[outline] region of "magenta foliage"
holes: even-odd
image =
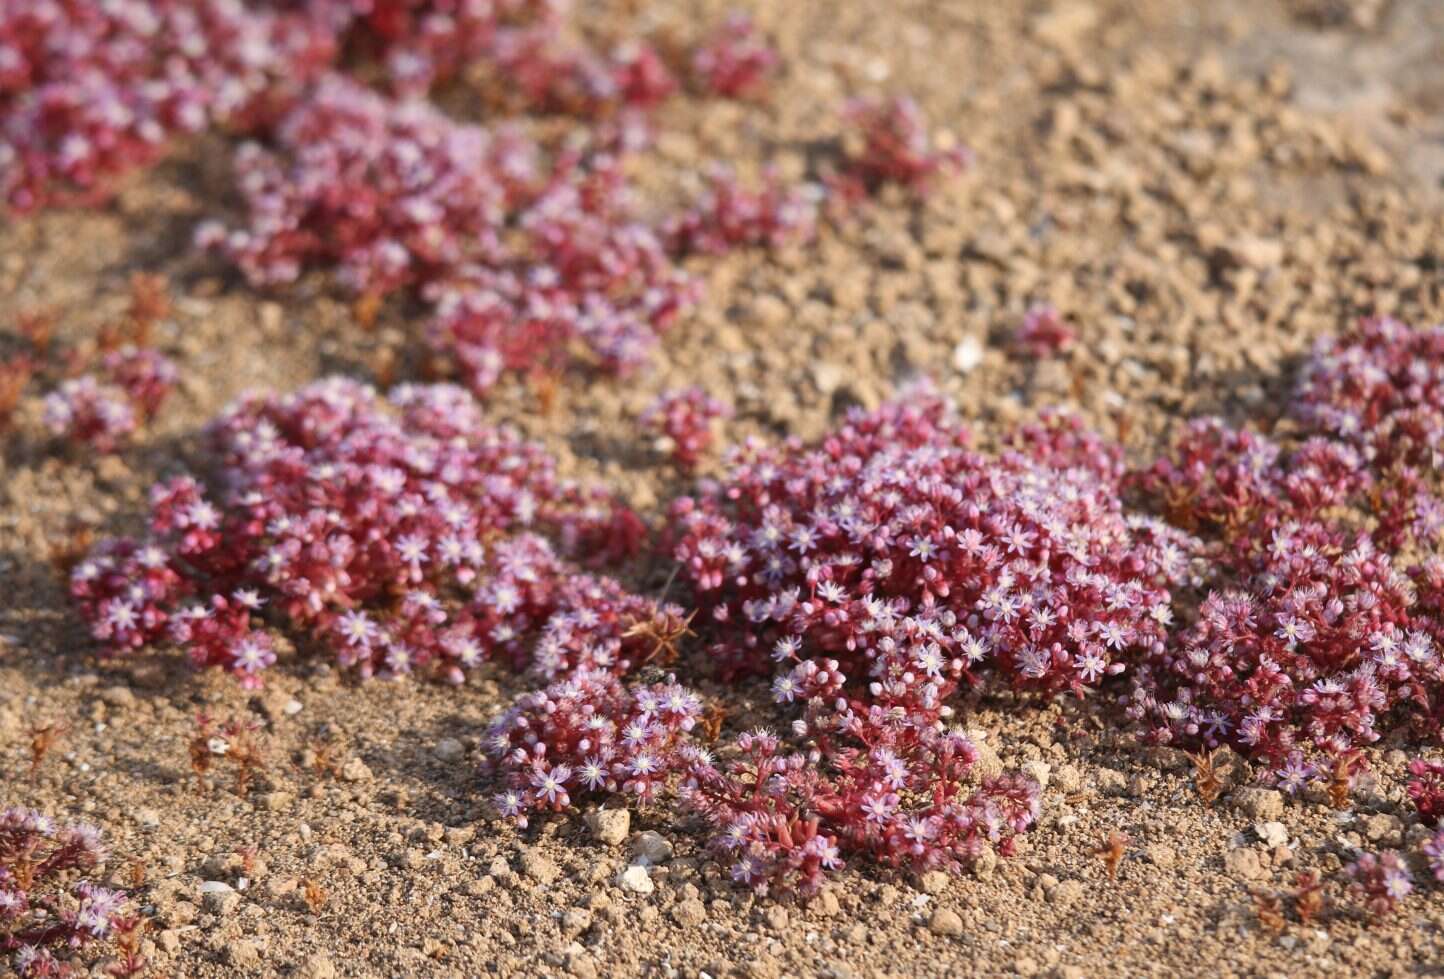
[[[859,200],[888,183],[899,184],[916,193],[926,193],[941,178],[963,169],[970,161],[969,153],[961,149],[940,150],[933,147],[933,138],[921,109],[912,99],[905,97],[856,99],[848,104],[845,115],[850,128],[844,139],[844,158],[841,172],[833,179],[832,192],[844,203]]]
[[[1313,774],[1312,753],[1338,757],[1399,728],[1434,735],[1444,717],[1444,663],[1441,658],[1444,564],[1429,556],[1418,567],[1398,566],[1396,555],[1437,545],[1444,516],[1436,485],[1416,463],[1430,441],[1415,422],[1429,411],[1428,379],[1444,370],[1444,347],[1393,322],[1373,319],[1339,340],[1323,341],[1306,367],[1297,416],[1305,438],[1291,446],[1208,418],[1192,422],[1170,454],[1128,480],[1171,520],[1211,538],[1211,574],[1214,587],[1185,628],[1136,670],[1127,708],[1154,740],[1188,747],[1227,744],[1269,760],[1279,783],[1295,792]]]
[[[274,148],[244,147],[238,163],[249,210],[248,225],[228,232],[214,222],[201,230],[200,241],[225,251],[257,284],[289,283],[312,265],[338,265],[342,282],[359,294],[379,296],[404,288],[418,288],[435,309],[428,340],[456,361],[473,390],[487,390],[504,370],[556,369],[580,346],[608,370],[624,370],[642,363],[661,331],[695,298],[697,286],[669,257],[658,234],[631,215],[618,159],[607,152],[562,155],[546,163],[542,149],[507,128],[493,131],[454,122],[426,105],[389,100],[334,76],[279,124]]]
[[[821,830],[821,815],[815,810],[819,798],[826,790],[824,780],[801,753],[780,754],[777,737],[762,731],[740,735],[735,745],[741,755],[724,766],[717,765],[707,751],[692,748],[682,795],[689,807],[706,817],[714,830],[713,849],[724,859],[732,860],[731,875],[736,882],[765,892],[773,888],[811,894],[820,889],[824,871],[841,869],[843,864],[836,836]]]
[[[454,358],[473,390],[486,391],[505,370],[555,370],[565,365],[570,353],[580,347],[594,364],[614,373],[633,369],[645,362],[657,339],[698,296],[700,285],[675,264],[655,230],[631,216],[618,158],[602,154],[583,165],[572,162],[559,163],[537,192],[518,205],[507,251],[489,257],[479,256],[424,292],[436,310],[427,335],[433,348]]]
[[[44,815],[31,810],[14,808],[0,812],[0,953],[22,977],[48,977],[76,975],[69,962],[77,950],[108,937],[121,922],[125,901],[124,894],[75,877],[105,861],[98,830],[86,825],[60,827]]]
[[[1014,346],[1021,354],[1037,359],[1042,359],[1056,356],[1068,350],[1078,338],[1076,332],[1054,307],[1046,305],[1039,305],[1031,308],[1026,312],[1013,337]]]
[[[780,65],[780,58],[776,51],[759,36],[750,17],[740,11],[731,15],[693,51],[691,62],[692,76],[704,92],[728,98],[747,98],[761,94]]]
[[[923,394],[872,413],[854,411],[845,425],[812,446],[793,439],[778,449],[750,443],[735,454],[725,479],[672,506],[675,555],[699,605],[722,676],[774,669],[773,696],[799,709],[790,750],[771,734],[746,735],[737,745],[741,755],[722,765],[699,753],[683,785],[684,800],[713,824],[715,849],[733,862],[735,878],[756,887],[815,892],[823,874],[851,854],[913,869],[958,869],[994,845],[1005,851],[1038,814],[1038,786],[1009,774],[963,789],[977,749],[949,723],[959,687],[989,678],[1038,693],[1080,692],[1122,669],[1133,656],[1162,649],[1171,615],[1168,586],[1186,578],[1193,541],[1150,520],[1125,518],[1118,504],[1119,453],[1066,418],[1053,416],[1013,434],[1014,447],[992,457],[970,449],[970,438],[939,399]]]
[[[1411,777],[1406,787],[1422,822],[1429,826],[1436,826],[1444,815],[1444,762],[1415,758],[1410,761],[1409,770]]]
[[[112,453],[123,447],[135,433],[141,420],[150,418],[174,388],[178,375],[174,362],[153,350],[125,346],[106,355],[100,375],[86,375],[66,381],[45,397],[44,404],[44,422],[53,434],[103,453]]]
[[[103,362],[103,373],[111,384],[121,390],[140,416],[147,418],[153,416],[172,391],[178,379],[178,371],[173,361],[152,349],[127,346],[107,354]]]
[[[1118,484],[1127,473],[1121,447],[1086,426],[1082,419],[1065,411],[1045,408],[1036,420],[1019,424],[1003,434],[1004,445],[1013,452],[1051,469],[1082,469],[1107,486]]]
[[[395,89],[410,96],[424,94],[433,84],[451,78],[470,62],[495,58],[500,50],[515,43],[516,36],[535,31],[552,32],[559,26],[560,5],[553,0],[324,0],[318,5],[324,9],[329,23],[354,47],[361,47],[384,63]]]
[[[1365,536],[1351,537],[1322,523],[1284,524],[1263,539],[1244,538],[1228,558],[1231,575],[1250,585],[1212,593],[1166,651],[1153,655],[1134,672],[1133,691],[1126,699],[1130,715],[1144,724],[1151,740],[1185,746],[1229,744],[1280,763],[1297,747],[1335,754],[1376,741],[1389,712],[1407,703],[1426,716],[1437,699],[1440,662],[1435,644],[1413,619],[1410,582]]]
[[[120,0],[104,3],[57,0],[0,0],[0,202],[22,212],[57,203],[103,200],[123,173],[158,159],[176,136],[198,132],[216,122],[248,123],[271,113],[333,57],[333,38],[320,21],[308,14],[253,9],[238,0]]]
[[[1359,449],[1376,475],[1381,489],[1373,502],[1381,523],[1376,535],[1383,545],[1397,551],[1411,538],[1425,546],[1444,546],[1444,500],[1438,475],[1444,468],[1444,326],[1416,330],[1390,318],[1363,319],[1348,333],[1321,341],[1306,365],[1297,394],[1299,419],[1308,427]]]
[[[581,668],[541,689],[524,695],[492,725],[486,740],[489,771],[501,777],[504,787],[493,799],[499,814],[525,827],[531,811],[560,811],[572,805],[575,798],[623,794],[636,803],[649,803],[690,756],[685,740],[703,711],[700,698],[670,678],[664,683],[627,685],[618,676],[622,671],[614,664],[599,668]]]
[[[761,186],[755,190],[745,187],[728,167],[715,167],[707,174],[705,188],[691,207],[669,220],[663,230],[670,249],[679,254],[697,253],[721,255],[740,247],[763,246],[777,248],[810,241],[816,233],[817,197],[807,187],[786,185],[772,172],[764,174]]]
[[[681,498],[672,507],[676,557],[718,639],[713,650],[724,673],[764,671],[770,659],[836,657],[858,682],[888,683],[904,672],[919,686],[975,680],[982,669],[1023,690],[1077,691],[1123,669],[1129,655],[1162,648],[1171,614],[1168,585],[1187,573],[1188,539],[1152,520],[1124,516],[1115,485],[1097,474],[1112,469],[1106,457],[1090,465],[1054,468],[1012,450],[994,458],[970,449],[968,434],[936,398],[924,397],[869,413],[854,411],[845,425],[813,446],[794,440],[777,449],[749,443],[735,455],[725,480],[698,498]]]
[[[712,422],[732,416],[732,406],[713,398],[698,386],[663,392],[646,410],[641,417],[641,422],[672,441],[672,460],[683,468],[692,469],[713,442]]]
[[[44,421],[52,434],[89,447],[99,453],[113,453],[127,443],[138,427],[136,412],[125,391],[113,385],[100,382],[93,376],[87,375],[64,382],[46,397],[44,403]]]
[[[275,131],[276,151],[251,143],[242,148],[236,163],[249,211],[249,227],[225,233],[216,223],[202,228],[201,241],[223,249],[255,284],[292,282],[306,267],[318,263],[338,263],[343,282],[357,292],[378,295],[430,279],[456,268],[472,251],[498,247],[493,240],[506,212],[508,183],[499,179],[498,158],[511,159],[510,148],[479,128],[457,124],[422,102],[395,103],[338,76],[327,76],[312,95],[281,120]]]
[[[396,92],[414,98],[473,63],[489,65],[530,110],[566,109],[588,117],[653,107],[677,87],[657,53],[645,44],[629,44],[608,56],[568,43],[559,5],[548,0],[283,0],[246,4],[233,0],[123,0],[103,4],[46,0],[5,0],[0,5],[0,201],[21,212],[55,203],[100,201],[112,191],[118,177],[163,155],[177,136],[196,133],[217,123],[262,131],[293,102],[309,100],[308,85],[339,63],[342,52],[382,60]]]
[[[942,868],[954,871],[973,862],[989,845],[1009,849],[1012,836],[1027,829],[1038,815],[1040,791],[1035,781],[1009,774],[983,780],[977,790],[963,787],[978,754],[968,739],[956,730],[943,731],[919,717],[899,716],[880,706],[832,711],[819,695],[809,706],[808,719],[795,725],[806,751],[784,751],[777,737],[761,730],[737,738],[737,757],[722,765],[694,748],[682,790],[684,804],[703,815],[713,827],[712,850],[731,865],[733,880],[763,892],[776,889],[810,895],[820,888],[824,872],[841,869],[843,853],[865,855],[883,863],[917,870]]]
[[[1412,875],[1400,854],[1392,850],[1385,850],[1378,854],[1364,852],[1346,868],[1349,876],[1352,880],[1351,891],[1361,900],[1369,914],[1379,917],[1386,916],[1394,911],[1401,900],[1413,891]]]
[[[1422,850],[1430,870],[1436,881],[1444,882],[1444,827],[1436,830],[1423,845]]]
[[[1289,453],[1271,439],[1245,429],[1234,429],[1215,417],[1192,420],[1170,451],[1145,470],[1130,475],[1131,485],[1148,496],[1172,521],[1193,530],[1230,536],[1246,532],[1255,536],[1275,529],[1283,523],[1315,520],[1330,509],[1345,504],[1372,486],[1373,480],[1357,449],[1321,438],[1309,439]]]
[[[71,591],[95,636],[113,653],[168,638],[185,648],[195,664],[223,666],[253,683],[274,658],[273,640],[261,627],[268,622],[308,635],[364,676],[426,671],[456,682],[486,658],[503,655],[520,667],[534,660],[542,675],[554,675],[556,658],[616,655],[616,631],[656,609],[608,581],[580,573],[532,531],[549,531],[566,549],[605,558],[607,546],[627,552],[641,546],[641,523],[606,496],[559,480],[552,457],[508,431],[487,427],[468,393],[449,386],[401,386],[384,402],[369,387],[333,378],[284,397],[242,399],[210,425],[216,460],[224,479],[214,494],[188,476],[157,485],[152,492],[151,535],[143,541],[105,540],[72,573]],[[539,634],[558,648],[541,645],[531,650]]]
[[[514,34],[496,49],[493,59],[497,73],[524,108],[536,111],[564,113],[588,120],[604,119],[619,113],[644,112],[654,108],[675,92],[678,84],[657,51],[645,42],[631,41],[604,55],[589,48],[560,44],[555,29],[548,27]]]
[[[1361,320],[1352,331],[1320,341],[1304,369],[1298,391],[1301,419],[1315,430],[1359,447],[1381,471],[1395,464],[1440,468],[1444,450],[1444,326],[1416,330],[1388,317]]]

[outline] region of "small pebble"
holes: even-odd
[[[618,878],[619,885],[625,890],[642,895],[650,894],[655,890],[655,886],[650,877],[647,867],[641,864],[632,864],[623,870]]]
[[[1261,841],[1271,848],[1285,846],[1289,841],[1290,835],[1287,829],[1281,822],[1275,821],[1260,822],[1254,826],[1254,832]]]
[[[585,820],[594,837],[597,841],[610,846],[617,846],[627,838],[630,825],[630,812],[625,809],[598,809],[587,813]]]
[[[519,864],[521,871],[528,877],[542,884],[550,884],[560,875],[560,869],[557,864],[534,847],[523,851],[520,857]]]
[[[366,764],[358,757],[352,757],[342,768],[340,773],[343,780],[350,782],[358,782],[369,781],[374,777],[372,772]]]
[[[961,917],[954,911],[948,908],[938,907],[933,912],[928,923],[928,929],[934,934],[946,937],[960,937],[963,932],[963,923]]]
[[[700,899],[693,898],[678,902],[671,908],[670,915],[677,924],[685,928],[694,927],[702,923],[706,917],[706,908]]]
[[[1249,816],[1259,821],[1276,821],[1284,814],[1284,802],[1282,794],[1276,790],[1245,786],[1234,790],[1231,795],[1231,804]]]
[[[632,845],[632,852],[635,859],[639,862],[646,865],[654,865],[663,863],[670,859],[674,852],[673,844],[659,833],[649,830],[638,834]]]

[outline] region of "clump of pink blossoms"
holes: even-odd
[[[771,172],[765,173],[759,186],[754,189],[744,185],[730,168],[718,166],[711,169],[705,176],[705,186],[691,207],[669,219],[662,230],[669,249],[680,255],[697,254],[721,255],[740,247],[758,247],[779,248],[808,242],[815,236],[819,194],[808,187],[787,185]]]
[[[1420,758],[1410,760],[1409,769],[1410,779],[1405,786],[1422,823],[1428,826],[1436,826],[1444,816],[1444,762]]]
[[[61,438],[88,446],[99,453],[113,453],[127,443],[138,427],[135,410],[123,391],[112,385],[102,383],[93,376],[87,375],[64,382],[46,397],[44,403],[44,421],[51,433]]]
[[[939,398],[924,396],[870,413],[852,412],[845,425],[813,445],[791,440],[777,449],[750,442],[734,453],[728,474],[699,497],[682,497],[671,506],[675,555],[716,638],[713,652],[724,674],[765,671],[771,664],[835,656],[855,682],[887,683],[906,671],[914,684],[977,682],[985,672],[1017,688],[1042,692],[1077,691],[1123,670],[1130,655],[1163,648],[1172,614],[1168,587],[1188,575],[1189,539],[1154,520],[1124,515],[1107,456],[1091,461],[1070,456],[1099,451],[1088,439],[1059,451],[1056,467],[1013,449],[991,457],[970,448],[971,438]]]
[[[1444,662],[1440,656],[1443,566],[1428,552],[1439,544],[1444,512],[1436,487],[1417,465],[1431,449],[1427,379],[1444,370],[1444,348],[1431,340],[1438,331],[1414,332],[1392,321],[1366,320],[1344,337],[1322,342],[1305,368],[1294,419],[1304,438],[1289,445],[1208,418],[1191,423],[1170,454],[1128,480],[1174,523],[1209,538],[1213,591],[1165,649],[1140,665],[1125,703],[1153,740],[1187,746],[1228,744],[1271,762],[1279,785],[1295,792],[1322,770],[1309,756],[1341,757],[1398,729],[1434,737],[1444,719]],[[1425,560],[1411,567],[1398,556],[1423,552]]]
[[[151,417],[173,389],[178,375],[174,363],[154,350],[126,346],[106,355],[100,375],[86,375],[66,381],[45,397],[44,422],[53,435],[87,446],[100,453],[112,453],[123,447],[135,433],[142,421]]]
[[[333,378],[287,396],[243,399],[209,426],[218,481],[210,488],[187,476],[154,486],[148,538],[106,540],[72,570],[71,592],[97,640],[114,654],[168,639],[183,647],[197,666],[222,666],[254,684],[276,656],[270,625],[308,636],[362,675],[425,672],[456,682],[487,658],[500,656],[549,678],[568,664],[625,656],[623,632],[658,609],[606,579],[585,574],[559,556],[544,531],[566,552],[601,558],[638,549],[645,530],[635,516],[604,495],[559,480],[551,457],[512,433],[486,426],[469,394],[451,386],[401,386],[386,401],[362,385]]]
[[[764,893],[776,890],[808,896],[818,891],[826,873],[841,870],[845,854],[865,856],[890,866],[956,871],[971,864],[990,846],[1009,852],[1013,836],[1033,825],[1040,808],[1040,788],[1032,779],[1007,773],[967,787],[977,750],[959,730],[943,728],[918,716],[898,716],[877,705],[867,708],[842,701],[833,709],[818,698],[794,730],[797,748],[787,750],[777,736],[763,730],[738,737],[731,762],[719,763],[703,749],[692,748],[681,791],[684,804],[711,823],[711,848],[738,883]]]
[[[59,826],[43,814],[20,807],[0,811],[0,962],[8,962],[20,977],[64,977],[78,974],[69,963],[76,952],[134,928],[135,920],[127,915],[125,894],[98,885],[80,876],[103,863],[106,855],[97,830],[87,825]],[[125,958],[116,964],[115,975],[133,975],[140,971],[141,962]]]
[[[1325,524],[1289,523],[1260,538],[1244,537],[1228,557],[1227,574],[1240,583],[1208,595],[1191,623],[1168,646],[1134,670],[1132,691],[1125,699],[1129,714],[1144,724],[1152,741],[1186,746],[1227,744],[1282,765],[1279,776],[1287,780],[1298,763],[1288,761],[1296,748],[1336,755],[1377,740],[1396,709],[1407,706],[1427,728],[1438,723],[1430,717],[1439,692],[1440,661],[1437,646],[1412,616],[1413,592],[1407,577],[1364,536],[1353,537]]]
[[[731,15],[705,39],[693,52],[690,65],[693,78],[704,92],[728,98],[755,97],[763,91],[780,64],[780,58],[776,51],[760,37],[751,18],[741,11]]]
[[[1438,476],[1444,468],[1444,326],[1416,329],[1387,317],[1365,319],[1342,335],[1320,341],[1304,368],[1296,396],[1298,418],[1307,428],[1358,449],[1363,454],[1379,487],[1372,503],[1381,523],[1375,537],[1392,550],[1399,550],[1411,537],[1425,547],[1444,547],[1444,483]]]
[[[1162,648],[1172,614],[1168,587],[1187,578],[1192,541],[1153,520],[1126,517],[1118,503],[1118,452],[1063,418],[1052,417],[1014,433],[1014,444],[1033,447],[1037,457],[1010,447],[994,457],[972,450],[970,436],[940,399],[924,394],[870,413],[854,411],[844,425],[812,445],[794,439],[775,449],[751,442],[733,454],[726,477],[672,505],[674,555],[700,609],[698,629],[714,640],[710,651],[722,676],[771,671],[777,703],[798,711],[788,743],[765,732],[740,739],[737,758],[721,765],[699,752],[683,784],[684,800],[714,823],[714,848],[729,855],[739,882],[809,892],[850,853],[916,869],[958,869],[992,845],[1006,850],[1037,814],[1038,787],[1010,774],[965,789],[976,749],[950,722],[958,689],[990,680],[1043,694],[1078,693],[1123,670],[1133,657]]]
[[[200,242],[223,250],[255,284],[291,283],[307,267],[318,263],[339,264],[341,281],[356,292],[378,296],[443,275],[461,264],[471,251],[493,247],[507,208],[507,184],[493,154],[507,155],[509,147],[497,144],[486,131],[452,122],[435,109],[421,102],[392,102],[344,78],[331,75],[277,124],[273,150],[253,142],[242,147],[235,162],[248,207],[248,226],[227,231],[215,222],[200,229]]]
[[[711,397],[699,386],[664,392],[645,410],[640,419],[641,423],[671,441],[671,457],[675,463],[686,470],[696,466],[713,441],[713,422],[732,416],[732,406]]]
[[[405,95],[424,95],[434,84],[452,78],[469,63],[492,58],[519,34],[534,31],[556,32],[560,24],[560,4],[552,0],[313,0],[312,6],[319,9],[347,47],[358,49],[385,65],[391,85]]]
[[[832,178],[829,189],[841,205],[856,202],[874,193],[885,184],[898,184],[916,193],[927,193],[941,178],[964,169],[972,158],[962,148],[936,149],[924,114],[915,101],[906,97],[855,99],[846,106],[845,119],[849,126],[844,136],[843,160],[840,172]]]
[[[196,133],[219,121],[243,125],[263,118],[297,93],[334,56],[334,38],[323,22],[305,10],[253,9],[237,0],[113,0],[107,3],[4,0],[0,4],[0,202],[21,213],[54,204],[97,202],[110,194],[123,173],[157,160],[178,136]]]
[[[1378,854],[1364,852],[1346,868],[1351,881],[1350,890],[1363,904],[1368,913],[1375,918],[1382,918],[1392,913],[1401,901],[1413,891],[1412,875],[1400,854],[1392,850],[1385,850]]]
[[[237,163],[248,208],[247,224],[228,231],[215,222],[201,229],[200,242],[224,251],[258,284],[290,283],[308,267],[336,265],[342,282],[357,294],[377,297],[402,289],[417,290],[434,311],[427,340],[455,362],[474,391],[485,391],[506,370],[555,369],[581,347],[606,369],[622,370],[640,365],[660,334],[695,297],[697,285],[673,263],[657,233],[633,216],[618,158],[604,149],[547,158],[542,149],[510,129],[489,130],[455,122],[424,104],[390,100],[333,76],[279,124],[273,148],[244,147]]]
[[[1042,359],[1059,355],[1067,351],[1077,339],[1076,330],[1066,322],[1056,309],[1048,305],[1037,305],[1028,310],[1014,333],[1013,342],[1019,353],[1037,359]]]
[[[1320,341],[1303,369],[1297,394],[1299,418],[1313,430],[1360,448],[1374,467],[1384,471],[1397,464],[1439,467],[1444,447],[1444,326],[1417,329],[1387,317],[1360,320],[1353,330]]]
[[[521,696],[490,728],[485,741],[489,773],[501,777],[503,789],[493,797],[498,814],[526,827],[529,813],[543,810],[562,811],[584,796],[623,796],[632,804],[650,804],[690,756],[685,740],[703,712],[700,697],[671,679],[659,684],[624,684],[617,663],[602,667],[577,669],[544,688]]]

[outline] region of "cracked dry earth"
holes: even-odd
[[[222,154],[203,139],[129,184],[114,206],[98,213],[57,212],[0,226],[0,329],[14,331],[4,310],[53,306],[63,338],[88,337],[123,308],[132,271],[163,272],[177,299],[158,341],[182,366],[182,391],[135,448],[108,460],[61,452],[42,435],[37,399],[27,399],[0,462],[0,798],[102,826],[117,880],[144,866],[153,974],[169,976],[504,976],[1431,975],[1444,957],[1444,892],[1426,888],[1377,925],[1348,910],[1276,934],[1260,925],[1250,890],[1282,890],[1302,868],[1334,873],[1354,847],[1415,846],[1422,833],[1405,801],[1401,745],[1371,750],[1372,779],[1346,811],[1257,788],[1242,761],[1223,767],[1224,794],[1204,805],[1182,754],[1138,749],[1092,702],[1040,705],[998,697],[967,705],[967,725],[998,760],[1046,781],[1042,819],[1009,859],[983,861],[970,877],[913,879],[859,864],[806,906],[758,899],[736,889],[702,851],[696,827],[644,809],[625,828],[552,817],[523,832],[491,819],[477,773],[480,731],[514,690],[506,674],[482,675],[458,690],[419,683],[358,683],[312,658],[287,656],[258,695],[157,653],[116,664],[95,660],[47,558],[79,520],[109,533],[135,526],[147,486],[191,457],[201,424],[244,388],[290,389],[331,371],[367,378],[388,357],[413,370],[414,311],[395,303],[364,331],[319,275],[280,295],[260,295],[187,245],[195,221],[225,207]],[[486,410],[548,444],[572,473],[601,479],[646,510],[682,487],[633,420],[658,391],[695,381],[737,405],[724,437],[817,435],[848,405],[873,405],[915,376],[931,375],[982,432],[1047,405],[1065,405],[1143,454],[1188,416],[1208,412],[1266,424],[1283,409],[1298,357],[1316,337],[1371,312],[1424,324],[1444,320],[1444,5],[1435,0],[892,0],[750,3],[788,66],[765,110],[682,101],[668,106],[642,180],[673,187],[707,157],[800,163],[846,93],[913,92],[935,122],[976,152],[976,166],[921,204],[887,196],[858,222],[794,253],[744,253],[706,264],[707,300],[667,338],[651,371],[624,383],[571,378],[544,412],[524,384],[503,385]],[[259,721],[269,764],[242,797],[219,771],[200,793],[187,754],[197,712]],[[1008,357],[1003,340],[1029,304],[1050,301],[1077,326],[1081,341],[1063,358],[1030,364]],[[725,5],[693,0],[589,7],[586,17],[716,20]],[[45,722],[65,725],[63,739],[30,779],[28,730]],[[729,731],[769,721],[769,696],[760,683],[727,722]],[[654,857],[646,895],[618,883],[637,847]],[[1112,880],[1094,849],[1115,828],[1131,840]],[[700,651],[680,666],[703,676]]]

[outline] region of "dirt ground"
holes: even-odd
[[[1334,872],[1355,847],[1416,846],[1421,832],[1404,802],[1401,746],[1384,744],[1370,756],[1376,779],[1348,812],[1254,788],[1239,764],[1216,805],[1201,803],[1181,754],[1137,749],[1091,705],[983,700],[966,720],[1003,761],[1047,779],[1043,818],[1013,858],[983,863],[970,878],[918,880],[858,865],[807,906],[753,899],[707,861],[693,828],[661,813],[633,812],[631,831],[659,831],[675,848],[641,896],[616,885],[633,843],[601,844],[581,819],[538,820],[525,833],[489,820],[477,772],[479,733],[513,690],[502,673],[454,689],[420,683],[356,683],[322,663],[290,657],[257,695],[158,653],[119,664],[95,660],[47,557],[80,520],[109,533],[134,527],[150,482],[184,467],[202,423],[244,388],[288,389],[332,371],[370,378],[387,350],[415,369],[416,312],[397,302],[366,332],[319,275],[280,295],[262,296],[187,244],[194,222],[227,206],[217,136],[134,181],[109,211],[50,214],[0,227],[0,332],[19,308],[55,306],[62,340],[87,337],[123,308],[132,271],[164,272],[178,296],[158,343],[182,365],[183,387],[137,447],[112,460],[63,453],[42,434],[37,398],[27,399],[0,463],[0,801],[90,820],[104,828],[118,881],[143,864],[156,976],[504,976],[1425,975],[1444,963],[1444,890],[1423,887],[1392,920],[1371,924],[1343,905],[1322,924],[1262,928],[1249,890],[1283,891],[1301,868]],[[893,197],[805,250],[701,262],[709,288],[700,309],[668,335],[652,371],[623,383],[573,377],[547,414],[524,384],[503,385],[487,411],[546,442],[572,472],[605,480],[640,507],[654,507],[682,485],[634,423],[656,392],[694,381],[737,404],[724,436],[818,434],[849,404],[873,405],[914,376],[932,376],[982,429],[1053,403],[1073,408],[1141,453],[1187,416],[1206,412],[1267,422],[1283,408],[1298,357],[1316,337],[1370,312],[1422,323],[1444,320],[1444,3],[1434,0],[757,0],[751,5],[788,65],[766,108],[682,101],[668,106],[644,180],[674,186],[707,157],[800,163],[809,145],[836,132],[836,103],[857,92],[909,92],[978,159],[971,172],[921,205]],[[200,712],[260,721],[269,765],[243,798],[220,771],[209,794],[198,792],[186,749]],[[1003,340],[1031,302],[1051,301],[1077,326],[1082,340],[1066,358],[1037,364],[1010,358]],[[631,3],[641,25],[718,18],[732,2]],[[58,747],[29,778],[29,728],[65,724]],[[1115,880],[1092,851],[1113,828],[1131,837]],[[751,719],[766,718],[767,691],[758,686]]]

